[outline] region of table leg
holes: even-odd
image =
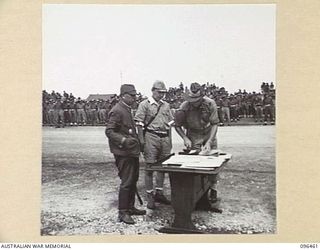
[[[171,185],[171,203],[173,207],[175,214],[174,220],[171,227],[165,227],[160,229],[159,232],[170,233],[185,233],[183,234],[206,233],[196,229],[191,219],[191,215],[195,207],[195,205],[199,197],[196,193],[197,189],[195,188],[196,178],[198,178],[196,175],[188,173],[174,173],[169,173]]]

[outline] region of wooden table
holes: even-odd
[[[170,227],[163,227],[158,231],[165,233],[204,233],[201,231],[196,229],[191,219],[191,215],[200,199],[203,201],[211,185],[210,178],[215,176],[222,170],[226,163],[231,158],[226,158],[222,161],[221,161],[213,167],[208,166],[205,168],[188,166],[188,163],[191,156],[184,155],[182,160],[181,155],[177,164],[173,158],[166,161],[161,165],[151,167],[149,170],[163,172],[167,172],[169,175],[171,187],[171,203],[175,213],[174,220]],[[200,163],[203,156],[196,156],[196,157],[200,157]],[[208,165],[208,158],[205,164]],[[191,157],[195,160],[195,156]],[[194,165],[200,165],[195,163],[194,163]]]

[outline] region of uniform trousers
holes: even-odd
[[[274,121],[274,114],[273,110],[274,110],[272,106],[271,105],[267,105],[266,107],[265,105],[264,112],[264,116],[265,114],[264,121],[267,121],[269,116],[270,121]]]
[[[262,115],[263,111],[262,106],[256,106],[255,109],[255,119],[262,119]]]
[[[150,165],[167,156],[170,155],[172,146],[171,144],[171,140],[169,136],[164,137],[160,137],[154,134],[147,132],[146,131],[145,138],[145,148],[144,152],[145,162],[147,163],[145,175],[145,180],[146,190],[150,192],[153,188],[153,171],[147,171],[150,166]],[[156,189],[162,190],[163,189],[164,179],[164,173],[160,172],[156,172]]]
[[[118,209],[122,211],[126,211],[134,207],[135,200],[136,186],[139,176],[139,157],[130,157],[126,156],[114,155],[116,164],[118,171],[118,175],[121,180],[119,192],[119,200]]]
[[[86,123],[87,121],[86,113],[85,113],[84,109],[78,109],[77,111],[78,113],[77,118],[77,122],[80,123]]]
[[[225,117],[227,117],[227,122],[230,123],[230,111],[229,107],[222,107],[222,116],[224,121]]]
[[[199,150],[201,150],[201,146],[203,146],[208,140],[210,136],[210,132],[212,128],[212,126],[207,127],[209,128],[201,129],[188,129],[187,132],[187,137],[191,140],[192,144],[192,149]],[[215,190],[216,188],[219,176],[217,175],[211,175],[210,174],[209,179],[211,183],[211,188]],[[217,149],[217,138],[215,137],[213,141],[210,143],[211,149]]]

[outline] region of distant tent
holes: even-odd
[[[90,94],[87,98],[86,100],[89,101],[93,100],[97,100],[101,99],[106,101],[110,100],[109,101],[115,96],[117,95],[115,94]]]

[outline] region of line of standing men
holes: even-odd
[[[187,100],[182,104],[175,118],[171,112],[169,104],[162,99],[167,90],[165,84],[161,81],[156,81],[151,88],[152,96],[139,104],[137,111],[134,117],[131,107],[135,102],[137,92],[133,84],[125,84],[120,87],[120,101],[111,109],[105,132],[109,140],[110,151],[114,154],[115,161],[121,181],[119,191],[119,203],[118,207],[119,211],[118,217],[119,221],[128,224],[133,224],[135,223],[131,215],[142,215],[146,214],[146,210],[135,208],[135,195],[137,192],[137,183],[139,176],[139,158],[140,152],[143,152],[146,164],[145,175],[145,181],[148,209],[156,209],[156,202],[170,205],[170,200],[164,194],[163,190],[164,178],[164,173],[155,172],[156,185],[154,191],[153,181],[154,173],[150,169],[151,165],[156,164],[166,157],[170,155],[172,147],[171,136],[171,126],[176,122],[175,126],[178,133],[182,138],[187,149],[199,149],[209,150],[217,147],[216,139],[217,127],[219,121],[217,111],[217,107],[214,101],[204,96],[204,92],[198,83],[192,83]],[[213,196],[218,201],[217,197],[216,186],[217,180],[213,179],[211,184],[214,189]],[[213,202],[212,212],[220,212],[222,211],[215,207],[218,203]],[[185,135],[183,128],[188,131]]]
[[[77,100],[69,99],[57,98],[56,100],[52,99],[43,103],[43,114],[44,124],[46,124],[57,127],[63,127],[67,125],[84,125],[89,124],[93,125],[100,124],[105,124],[107,119],[107,114],[111,108],[111,103],[108,101],[100,100],[96,100],[86,101],[79,98]]]

